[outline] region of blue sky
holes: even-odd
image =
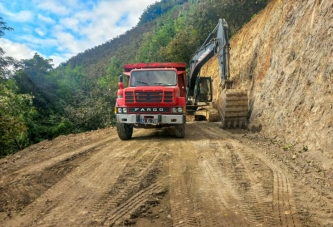
[[[56,66],[81,52],[98,45],[102,44],[111,39],[129,30],[137,24],[143,11],[149,5],[154,3],[159,0],[0,0],[0,15],[7,24],[7,26],[14,28],[14,31],[5,31],[5,36],[0,39],[0,45],[6,53],[5,56],[10,56],[19,60],[32,58],[35,52],[46,58],[52,58]]]

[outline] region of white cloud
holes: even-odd
[[[39,36],[45,36],[46,32],[39,28],[36,28],[35,31]]]
[[[24,1],[24,4],[17,0],[13,0],[15,4],[10,4],[0,3],[0,12],[11,19],[16,17],[16,21],[21,21],[25,23],[15,23],[15,32],[19,32],[19,26],[22,33],[16,33],[12,40],[13,49],[23,48],[21,56],[17,51],[8,51],[8,43],[6,48],[3,47],[3,40],[0,44],[9,56],[16,58],[22,58],[23,53],[29,54],[24,57],[26,59],[33,56],[34,50],[42,52],[52,53],[46,58],[53,58],[56,65],[67,60],[71,57],[90,48],[104,43],[109,40],[122,34],[133,27],[139,22],[139,18],[143,11],[149,4],[153,4],[157,0],[57,0],[30,0],[31,3]],[[38,20],[33,21],[34,15]],[[16,9],[10,9],[15,5]],[[16,8],[22,5],[22,8]],[[7,43],[11,41],[7,40]]]
[[[24,10],[17,12],[12,12],[10,11],[0,3],[0,12],[5,15],[8,16],[11,21],[22,22],[32,21],[34,16],[32,12],[25,10]]]
[[[60,3],[53,0],[49,0],[45,1],[41,1],[37,6],[37,7],[46,11],[51,12],[55,14],[62,15],[67,15],[70,11],[70,9],[65,5]]]
[[[11,18],[13,21],[22,22],[32,21],[34,17],[33,13],[29,11],[21,11],[11,16]]]
[[[82,37],[85,37],[89,43],[85,48],[90,48],[94,46],[99,45],[117,36],[122,34],[136,25],[143,10],[150,4],[154,3],[156,0],[146,0],[142,1],[132,0],[128,0],[124,1],[101,1],[93,7],[91,11],[85,10],[79,11],[67,18],[60,20],[60,24],[64,27],[65,30],[69,30],[75,32]],[[66,42],[63,46],[67,46]],[[82,48],[80,48],[80,52],[82,52]],[[71,45],[71,43],[67,45]]]
[[[62,44],[58,46],[58,49],[61,51],[69,51],[73,53],[76,53],[80,51],[80,46],[74,36],[69,33],[63,32],[59,32],[57,35],[57,40]],[[66,45],[63,45],[64,44]]]
[[[87,48],[88,48],[86,44],[84,44],[85,40],[81,41],[76,37],[70,33],[65,31],[64,27],[62,25],[58,25],[54,27],[52,32],[53,34],[53,38],[54,36],[56,41],[57,40],[59,44],[57,45],[57,49],[61,52],[68,52],[72,55],[74,55],[85,50]]]
[[[0,45],[6,53],[5,52],[5,56],[9,56],[19,60],[23,59],[27,59],[32,58],[34,54],[37,51],[35,51],[31,49],[25,44],[15,43],[7,39],[0,39]]]
[[[61,23],[64,27],[74,31],[77,32],[79,31],[79,25],[80,21],[76,18],[65,18],[60,20],[60,25]]]
[[[43,38],[38,38],[34,36],[30,35],[22,35],[24,36],[20,36],[20,41],[26,41],[24,42],[30,46],[37,47],[39,46],[40,48],[41,46],[45,48],[45,47],[49,47],[56,46],[59,44],[58,40],[50,38],[42,39]]]
[[[48,24],[52,24],[56,23],[52,18],[41,15],[43,14],[38,14],[37,16],[39,20],[40,20]]]
[[[6,53],[5,52],[5,56],[9,56],[14,58],[18,60],[26,59],[30,59],[33,58],[33,57],[36,52],[43,57],[49,59],[49,58],[53,59],[54,68],[55,67],[59,66],[59,64],[66,61],[71,57],[74,55],[70,53],[60,54],[62,55],[56,54],[47,57],[37,51],[33,50],[26,45],[25,44],[15,43],[9,40],[5,39],[0,39],[0,45]]]

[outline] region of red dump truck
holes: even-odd
[[[115,109],[117,132],[120,139],[127,140],[132,138],[133,128],[159,128],[173,126],[175,130],[175,136],[179,138],[185,137],[186,111],[186,63],[164,62],[155,62],[151,63],[146,63],[126,64],[124,67],[124,73],[119,78],[117,98]],[[124,88],[124,78],[124,74],[128,86]]]

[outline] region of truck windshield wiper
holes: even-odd
[[[137,80],[136,82],[148,85],[148,83],[146,82]]]
[[[156,82],[153,84],[163,85],[167,85],[168,86],[173,85],[175,84],[165,83],[160,82]]]

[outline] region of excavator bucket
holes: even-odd
[[[248,99],[246,90],[232,89],[225,89],[221,91],[217,104],[221,120],[222,128],[247,128],[248,116]]]

